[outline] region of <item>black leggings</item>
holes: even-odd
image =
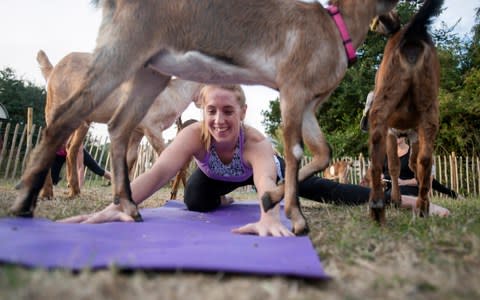
[[[51,167],[51,176],[53,184],[53,185],[57,185],[60,180],[61,180],[60,173],[61,170],[66,160],[66,156],[60,155],[57,154],[53,163]]]
[[[189,210],[202,212],[211,211],[219,207],[221,203],[220,197],[229,193],[239,187],[250,185],[253,185],[253,176],[242,182],[229,182],[212,179],[205,175],[198,167],[189,178],[185,189],[184,202]]]
[[[60,173],[63,166],[66,160],[66,156],[60,155],[57,154],[53,163],[51,167],[51,175],[53,184],[55,185],[61,180]],[[84,165],[94,173],[98,175],[103,177],[106,171],[100,166],[98,164],[84,147],[83,149]]]
[[[432,181],[432,189],[433,189],[441,193],[445,194],[450,197],[454,199],[456,199],[458,196],[456,192],[450,189],[442,184],[437,180],[434,178]]]
[[[86,167],[94,173],[99,176],[103,177],[105,173],[105,171],[93,158],[88,151],[84,148],[83,149],[83,158],[84,156],[83,162]]]
[[[369,199],[370,188],[351,184],[343,184],[316,176],[312,176],[299,183],[298,193],[300,197],[319,202],[329,203],[339,205],[359,205],[367,203]],[[184,202],[189,210],[204,212],[214,210],[220,206],[220,197],[242,186],[253,185],[253,176],[242,182],[228,182],[212,179],[206,176],[202,171],[197,168],[190,177],[185,188]],[[284,164],[283,159],[279,158],[281,165],[282,173],[284,173]]]

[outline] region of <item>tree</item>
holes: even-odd
[[[6,68],[0,71],[0,102],[7,108],[10,117],[9,122],[14,123],[26,123],[26,113],[28,107],[33,107],[33,122],[39,126],[45,126],[45,120],[44,115],[45,99],[46,93],[44,88],[37,87],[33,83],[18,78],[14,71],[10,68]]]
[[[480,8],[479,6],[476,10],[476,14],[475,23],[471,31],[473,37],[467,51],[467,56],[468,60],[467,69],[470,69],[476,66],[480,66]]]
[[[441,126],[436,145],[436,153],[446,152],[468,153],[473,154],[475,145],[479,142],[478,125],[479,115],[475,108],[478,104],[478,72],[474,67],[479,65],[480,56],[478,51],[479,31],[478,19],[479,9],[477,9],[477,22],[472,31],[475,33],[471,43],[467,39],[459,37],[454,31],[455,26],[449,27],[444,25],[439,29],[433,30],[432,35],[438,50],[441,67],[440,118]],[[360,131],[359,124],[365,102],[366,95],[374,88],[374,78],[381,60],[386,38],[376,33],[369,33],[362,47],[357,50],[359,58],[356,64],[348,70],[342,82],[329,99],[320,109],[318,113],[318,122],[327,139],[333,148],[335,157],[346,156],[355,156],[361,153],[368,153],[368,135]],[[275,135],[280,125],[280,112],[278,99],[270,103],[269,110],[261,112],[265,118],[264,125],[269,135],[276,136],[278,141],[283,141]],[[402,24],[406,24],[419,6],[422,1],[408,1],[400,3],[397,7]]]
[[[480,37],[480,8],[477,7],[475,23],[471,31],[474,36],[470,39],[466,38],[462,40],[458,39],[451,39],[449,45],[445,45],[443,48],[448,50],[442,53],[441,64],[442,62],[442,84],[440,98],[440,130],[436,142],[437,153],[446,153],[455,152],[461,155],[478,155],[480,140],[480,133],[478,129],[480,125],[480,71],[479,67],[480,61],[480,49],[479,45]]]

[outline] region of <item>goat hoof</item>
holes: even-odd
[[[69,199],[73,199],[77,197],[77,196],[81,194],[79,193],[74,193],[70,192],[69,194],[68,192],[67,198]]]
[[[369,206],[370,204],[370,209],[384,209],[385,207],[385,202],[381,199],[374,201],[370,201]]]
[[[385,203],[383,199],[377,199],[379,200],[374,200],[369,202],[370,210],[370,214],[372,218],[377,224],[382,225],[384,224],[385,220]]]
[[[427,210],[426,212],[421,210],[419,213],[419,216],[423,218],[427,218],[429,216],[429,212]]]
[[[10,215],[12,216],[26,218],[33,218],[34,214],[33,215],[33,211],[17,211],[13,209],[12,208],[9,212]]]
[[[385,222],[385,209],[381,208],[371,208],[370,211],[372,219],[379,225],[383,225]]]
[[[143,219],[140,213],[138,213],[134,215],[133,218],[135,222],[143,222]]]
[[[292,231],[296,236],[303,236],[307,235],[310,231],[308,224],[305,223],[303,226],[293,226]]]
[[[309,227],[307,221],[300,208],[296,209],[292,209],[290,212],[286,212],[287,218],[291,219],[292,227],[292,232],[297,236],[303,235],[307,235],[309,232]]]
[[[267,193],[265,193],[261,198],[264,211],[265,212],[267,212],[275,206],[275,204],[272,200],[269,194]]]

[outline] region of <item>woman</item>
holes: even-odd
[[[397,154],[400,161],[400,172],[398,182],[400,190],[400,194],[405,195],[409,195],[414,196],[418,195],[418,183],[415,177],[414,172],[410,169],[409,165],[410,151],[410,147],[406,140],[406,136],[397,136]],[[387,184],[387,191],[390,192],[391,186],[391,179],[388,168],[388,163],[386,159],[383,170],[383,178]]]
[[[258,130],[243,124],[247,107],[244,93],[239,85],[231,85],[217,86],[211,85],[203,88],[199,96],[203,110],[203,121],[191,125],[182,130],[168,147],[164,150],[150,170],[137,177],[131,184],[132,198],[138,204],[169,182],[179,169],[193,156],[200,167],[189,179],[185,192],[184,202],[190,210],[209,211],[221,205],[221,196],[240,186],[254,184],[257,189],[259,197],[266,191],[276,187],[276,174],[273,162],[273,150],[270,143]],[[254,233],[260,235],[291,236],[292,234],[280,221],[278,207],[266,213],[260,208],[261,213],[259,221],[233,230],[239,233]],[[119,206],[112,204],[100,212],[90,215],[77,216],[64,221],[69,222],[87,222],[91,223],[120,220],[125,221],[132,221],[131,217],[119,210]]]
[[[198,211],[210,211],[220,206],[224,195],[241,186],[255,184],[259,199],[268,190],[275,188],[277,180],[277,168],[281,176],[282,162],[274,159],[274,151],[268,139],[257,130],[243,123],[247,107],[244,93],[239,85],[209,85],[202,89],[199,96],[203,111],[204,120],[182,130],[168,147],[164,150],[150,170],[137,177],[131,184],[133,201],[139,204],[167,183],[186,162],[193,156],[199,168],[190,177],[186,187],[184,201],[188,209]],[[260,219],[256,222],[234,229],[234,233],[280,236],[290,236],[294,235],[280,221],[278,206],[265,214],[260,200]],[[69,218],[63,222],[81,222],[94,223],[112,221],[132,221],[131,217],[120,210],[119,206],[111,204],[107,208],[97,213]],[[316,177],[311,177],[303,182],[299,187],[300,196],[304,195],[315,200],[321,200],[326,196],[341,202],[344,196],[337,197],[318,190],[329,187],[329,181]],[[368,188],[350,185],[343,185],[346,189],[357,188],[363,191],[363,199],[354,199],[353,205],[368,202]],[[335,185],[334,190],[340,188],[337,194],[342,196],[342,185]],[[412,203],[405,204],[412,209]]]
[[[410,145],[408,144],[405,136],[397,136],[397,152],[400,162],[400,173],[398,181],[401,196],[402,195],[418,196],[419,191],[418,183],[415,177],[415,173],[409,168],[410,150]],[[435,170],[435,165],[432,165],[432,173],[431,184],[433,189],[450,197],[456,199],[458,196],[456,192],[443,185],[434,178]],[[385,161],[383,172],[383,177],[387,184],[386,194],[390,195],[391,189],[391,179],[388,168],[388,162]]]
[[[110,182],[111,178],[111,173],[100,166],[93,158],[87,150],[83,147],[81,147],[77,155],[77,169],[80,189],[84,183],[84,166],[85,166],[97,175],[103,177]],[[67,153],[66,146],[64,143],[56,152],[56,156],[51,168],[51,174],[53,185],[57,185],[61,179],[60,174],[62,168],[66,161]]]
[[[84,184],[85,180],[84,172],[85,166],[95,174],[106,179],[106,180],[111,181],[111,173],[100,166],[91,155],[85,148],[86,147],[81,147],[78,153],[77,158],[77,170],[79,185],[80,188],[82,188]]]

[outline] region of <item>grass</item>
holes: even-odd
[[[123,272],[113,268],[97,271],[86,270],[76,273],[60,270],[29,269],[14,265],[0,265],[0,289],[3,299],[125,299],[137,298],[148,299],[367,299],[479,299],[480,253],[480,198],[471,198],[460,200],[437,198],[432,200],[450,209],[453,214],[447,218],[430,217],[426,219],[414,217],[410,211],[391,209],[387,211],[387,226],[379,227],[369,220],[367,206],[352,207],[327,205],[306,200],[301,202],[311,227],[310,237],[327,273],[333,277],[332,281],[322,282],[282,277],[264,277],[234,274],[172,271],[168,272],[137,271]],[[39,201],[36,216],[57,219],[77,214],[97,211],[111,202],[111,188],[94,185],[84,189],[81,197],[71,200],[64,197],[65,187],[56,187],[55,192],[57,197],[50,201]],[[0,182],[0,217],[6,216],[8,208],[16,196],[11,182]],[[159,191],[141,205],[148,207],[161,206],[169,196],[169,189]],[[254,193],[242,191],[233,193],[234,199],[255,199]]]

